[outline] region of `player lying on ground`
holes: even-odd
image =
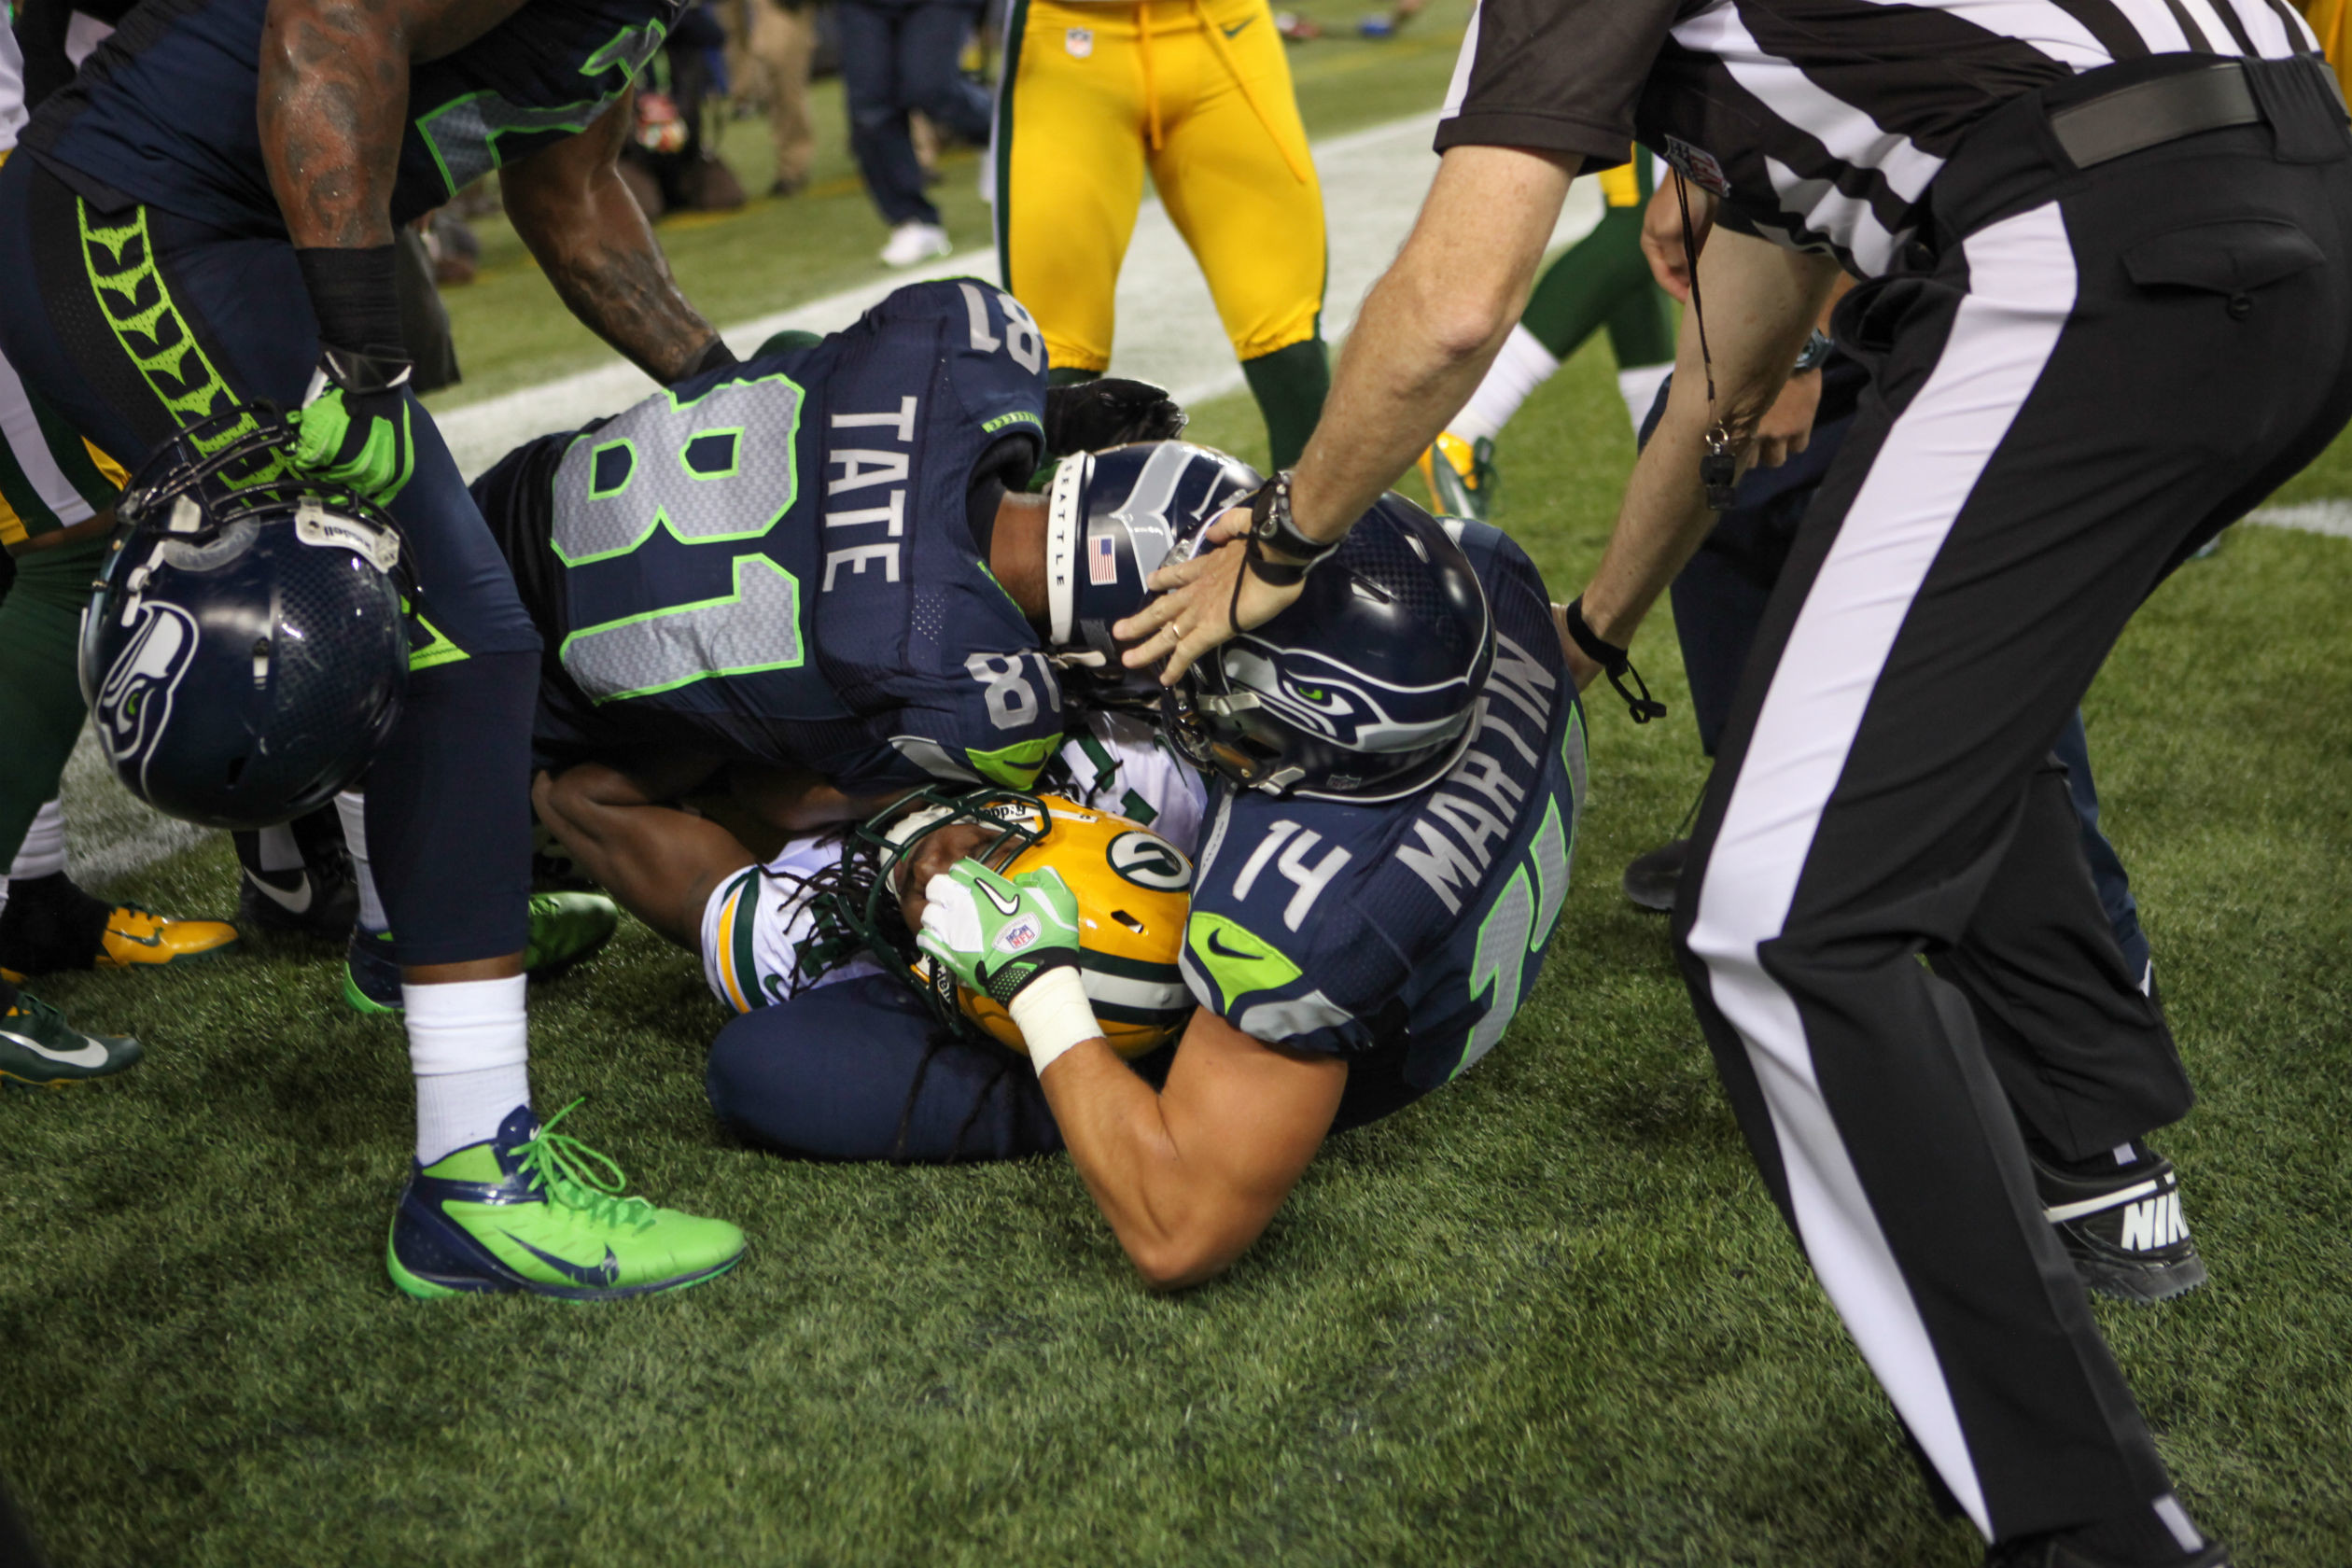
[[[985,284],[951,280],[901,288],[843,332],[766,349],[749,361],[684,381],[599,425],[544,437],[513,452],[473,485],[545,644],[535,739],[544,765],[601,759],[652,775],[665,799],[743,764],[791,768],[805,785],[788,826],[858,819],[907,791],[931,784],[1030,786],[1063,733],[1061,691],[1044,648],[1045,499],[1022,493],[1043,455],[1175,431],[1183,417],[1156,389],[1118,382],[1046,392],[1039,338],[1018,301]]]
[[[1314,613],[1269,625],[1197,678],[1181,707],[1183,739],[1208,779],[1163,756],[1132,721],[1097,721],[1063,750],[1083,799],[1148,819],[1179,849],[1204,794],[1210,809],[1178,967],[1194,1006],[1176,1049],[1130,1071],[1115,1047],[1122,1028],[1085,982],[1111,892],[1124,879],[1146,898],[1181,875],[1140,840],[1119,853],[1046,839],[999,873],[968,859],[933,870],[986,825],[963,817],[907,833],[906,924],[965,987],[1007,1006],[1036,1072],[972,1029],[956,1029],[901,975],[915,945],[846,973],[804,909],[806,881],[840,856],[808,844],[753,874],[741,848],[710,860],[699,884],[670,889],[666,929],[702,950],[716,989],[748,1013],[722,1030],[708,1067],[714,1106],[745,1134],[790,1151],[847,1158],[1007,1157],[1067,1147],[1131,1259],[1152,1283],[1173,1289],[1221,1272],[1261,1233],[1327,1134],[1393,1113],[1464,1071],[1498,1041],[1537,971],[1564,895],[1583,778],[1582,726],[1539,578],[1518,547],[1481,524],[1445,525],[1390,497],[1318,579]],[[1115,657],[1086,667],[1152,568],[1254,477],[1216,455],[1171,441],[1066,463],[1055,484],[1047,540],[1105,569],[1074,573],[1048,607],[1053,640],[1090,646],[1065,674],[1094,703],[1132,700]],[[644,803],[567,795],[586,775],[541,784],[541,806],[616,892],[634,904],[623,861],[656,866],[711,826]],[[885,844],[900,823],[888,818],[868,838]]]

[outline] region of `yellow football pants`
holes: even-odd
[[[1283,49],[1266,0],[1104,0],[1100,3],[1014,0],[998,108],[996,217],[1003,284],[1037,318],[1055,368],[1101,371],[1109,365],[1114,329],[1114,287],[1138,214],[1147,168],[1170,218],[1200,264],[1236,356],[1251,360],[1317,336],[1327,264],[1323,203]]]

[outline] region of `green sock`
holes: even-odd
[[[14,859],[36,811],[57,792],[62,773],[87,717],[76,670],[78,621],[92,578],[108,550],[104,537],[70,546],[31,552],[16,558],[16,581],[0,607],[0,874]]]
[[[1615,339],[1619,311],[1631,300],[1645,300],[1662,336],[1663,353],[1657,351],[1655,339],[1646,354],[1627,358],[1629,344],[1617,344],[1620,364],[1645,364],[1673,358],[1673,345],[1668,299],[1653,281],[1640,248],[1641,208],[1609,208],[1594,230],[1553,262],[1537,284],[1520,322],[1556,358],[1566,359],[1603,323],[1610,325]]]
[[[1246,381],[1259,406],[1267,430],[1270,467],[1277,471],[1295,465],[1321,414],[1330,385],[1330,370],[1324,342],[1318,336],[1241,363]]]

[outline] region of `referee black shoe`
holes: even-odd
[[[2232,1559],[2228,1548],[2218,1543],[2207,1542],[2198,1552],[2164,1559],[2123,1559],[2093,1553],[2056,1536],[2045,1535],[1991,1546],[1984,1560],[1984,1568],[2231,1568]]]
[[[2093,1293],[2138,1305],[2174,1298],[2204,1283],[2208,1277],[2182,1214],[2177,1174],[2170,1161],[2142,1147],[2136,1162],[2103,1169],[2063,1170],[2030,1155],[2041,1203],[2084,1284]]]
[[[1689,839],[1677,838],[1635,859],[1628,864],[1623,875],[1623,888],[1630,901],[1640,908],[1659,913],[1672,913],[1681,875],[1688,855]]]

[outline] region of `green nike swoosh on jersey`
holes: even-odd
[[[1220,24],[1220,30],[1227,39],[1233,38],[1257,20],[1254,15],[1229,29]]]
[[[1251,991],[1278,988],[1296,980],[1303,972],[1298,965],[1271,944],[1226,916],[1206,911],[1194,911],[1187,925],[1187,941],[1199,965],[1216,984],[1225,1008],[1229,1008],[1237,998]]]

